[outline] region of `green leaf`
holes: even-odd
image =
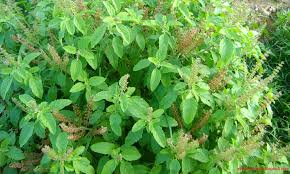
[[[182,103],[182,116],[185,123],[188,124],[192,123],[193,120],[195,116],[197,111],[198,105],[197,101],[193,98],[187,98],[189,99],[185,99]]]
[[[141,60],[134,66],[133,71],[138,71],[147,67],[150,65],[150,61],[147,59],[143,59]]]
[[[125,161],[121,161],[120,168],[120,173],[123,174],[134,174],[134,169],[132,165],[131,164],[131,163]]]
[[[107,28],[106,24],[103,24],[99,26],[94,33],[91,38],[91,46],[92,48],[96,46],[101,40],[103,37],[105,33]]]
[[[14,147],[11,147],[7,153],[7,155],[10,159],[17,160],[21,160],[25,158],[24,154],[23,154],[22,150],[19,149],[13,146]]]
[[[191,172],[193,168],[192,167],[192,160],[190,158],[186,157],[182,159],[182,173],[185,174],[190,173]]]
[[[79,82],[77,83],[73,86],[72,87],[70,90],[71,93],[73,93],[81,91],[84,89],[85,89],[85,85],[83,83]]]
[[[70,35],[74,35],[75,31],[75,27],[73,21],[74,20],[67,20],[65,23],[66,28],[68,32]]]
[[[232,41],[226,38],[225,38],[221,40],[220,43],[220,52],[221,58],[225,65],[226,64],[227,64],[233,56],[234,54],[234,49],[235,49],[233,44]]]
[[[73,22],[77,29],[84,35],[86,34],[86,25],[84,19],[80,16],[76,16],[75,15],[74,20]]]
[[[50,133],[54,134],[56,131],[56,123],[55,119],[51,113],[49,112],[45,112],[47,113],[40,114],[39,117],[40,120],[43,125],[49,129]]]
[[[175,102],[177,98],[177,94],[176,92],[172,90],[173,91],[170,91],[161,99],[160,104],[160,108],[165,109],[167,109],[171,107],[174,102]]]
[[[98,86],[105,82],[106,78],[99,76],[94,76],[90,78],[89,81],[90,86]]]
[[[138,96],[133,96],[135,97],[130,97],[128,104],[127,112],[133,116],[139,118],[146,118],[148,112],[148,108],[149,106],[147,102],[145,100]]]
[[[29,86],[31,89],[34,95],[39,98],[42,98],[43,93],[43,89],[42,80],[38,77],[31,77],[29,80]]]
[[[2,98],[5,99],[6,96],[9,90],[10,88],[11,90],[11,86],[13,81],[13,77],[11,76],[7,76],[2,82],[0,88],[0,93]]]
[[[159,49],[156,56],[158,59],[162,60],[166,59],[169,42],[168,39],[169,41],[168,35],[164,33],[165,34],[162,34],[159,38]]]
[[[151,133],[152,133],[154,138],[159,145],[164,148],[166,144],[166,138],[164,132],[160,126],[158,125],[156,125],[154,124],[151,129]]]
[[[122,120],[119,114],[115,113],[111,115],[110,118],[110,124],[111,128],[113,131],[117,136],[121,136],[122,132],[121,128],[121,124]]]
[[[112,143],[104,142],[100,142],[96,143],[92,145],[91,146],[91,150],[98,153],[105,154],[111,154],[113,149],[117,148],[116,147],[116,145]]]
[[[110,16],[114,16],[116,13],[116,12],[113,6],[107,1],[103,1],[103,3],[107,11]]]
[[[113,97],[112,96],[110,92],[108,91],[102,91],[98,93],[94,96],[94,101],[109,100]]]
[[[36,52],[28,54],[24,57],[22,62],[27,65],[33,60],[39,56],[40,55],[42,54],[39,52]]]
[[[73,166],[77,174],[78,172],[79,174],[79,170],[80,171],[86,174],[95,174],[94,168],[90,165],[90,161],[86,158],[84,157],[79,157],[73,160]]]
[[[58,134],[56,141],[56,146],[59,152],[64,152],[66,150],[68,143],[68,134],[66,132],[62,132]]]
[[[19,100],[23,103],[27,105],[29,103],[32,101],[37,102],[33,99],[35,98],[33,98],[29,95],[28,94],[24,94],[19,96]]]
[[[203,149],[197,149],[194,154],[190,155],[190,157],[194,159],[204,163],[208,162],[209,158],[208,159],[208,154],[207,150]]]
[[[86,59],[87,63],[92,67],[92,69],[96,70],[98,66],[98,57],[96,56],[94,56],[94,59]]]
[[[81,49],[83,50],[79,50],[80,55],[86,59],[86,60],[90,59],[94,59],[94,53],[88,50],[87,50]]]
[[[105,54],[113,68],[116,69],[118,68],[118,58],[119,60],[118,56],[113,52],[115,51],[111,51],[114,49],[110,46],[108,46],[105,50]]]
[[[118,37],[114,37],[112,41],[112,44],[114,51],[118,57],[119,56],[121,59],[123,55],[123,44],[120,38]]]
[[[179,174],[180,169],[181,167],[179,161],[177,159],[173,159],[172,161],[171,159],[169,166],[170,174]]]
[[[21,147],[26,144],[30,137],[32,136],[34,128],[34,123],[30,122],[29,122],[25,124],[21,130],[19,138],[19,142],[20,146]]]
[[[121,148],[121,153],[123,158],[128,161],[133,161],[138,160],[141,156],[141,155],[137,149],[136,147],[132,146],[125,146]]]
[[[151,76],[150,83],[150,87],[151,91],[154,91],[156,89],[160,82],[161,78],[161,74],[160,70],[159,70],[156,68],[152,71]]]
[[[132,132],[136,132],[144,128],[145,127],[147,122],[146,121],[146,120],[141,119],[139,120],[134,124],[132,128]]]
[[[126,111],[128,107],[129,99],[126,95],[121,95],[119,99],[120,101],[120,105],[123,112],[125,112]]]
[[[68,45],[66,46],[63,47],[63,48],[67,53],[72,54],[76,54],[76,48],[74,46]]]
[[[130,28],[124,25],[120,24],[119,23],[116,27],[117,31],[120,33],[123,40],[123,45],[125,46],[129,45],[132,41],[131,30]]]
[[[119,12],[121,8],[121,1],[119,0],[112,0],[113,5],[117,13],[118,12]]]
[[[187,7],[184,3],[180,3],[179,6],[178,5],[180,11],[185,18],[187,22],[191,24],[192,26],[191,15],[191,14]]]
[[[136,41],[138,45],[142,51],[145,49],[145,39],[142,33],[140,31],[136,36]]]
[[[73,81],[76,81],[82,70],[82,64],[80,60],[79,59],[76,59],[72,60],[70,68],[71,77]]]
[[[52,101],[49,105],[52,110],[56,110],[56,111],[60,110],[69,105],[73,102],[72,101],[68,99],[58,99],[53,101]]]
[[[131,132],[129,132],[125,139],[125,144],[128,145],[132,145],[137,142],[142,138],[143,133],[143,129],[140,130],[136,132],[129,131]]]
[[[103,168],[102,172],[100,173],[103,174],[112,174],[115,170],[117,166],[117,162],[113,159],[112,159],[108,161],[107,161]]]

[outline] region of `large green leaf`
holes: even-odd
[[[123,54],[123,44],[120,38],[118,37],[114,37],[112,41],[112,46],[114,50],[114,51],[116,54],[117,55],[121,58],[122,58]]]
[[[31,77],[29,80],[29,86],[35,96],[39,98],[42,98],[43,93],[43,89],[42,80],[38,77]]]
[[[79,170],[80,171],[86,174],[93,174],[95,173],[94,168],[90,165],[90,161],[87,158],[83,157],[79,157],[73,160],[73,166],[77,174],[78,172],[79,174]]]
[[[100,173],[103,174],[112,174],[115,170],[117,166],[117,162],[113,159],[112,159],[108,161],[107,161],[103,168],[102,172]]]
[[[82,71],[82,64],[80,60],[79,59],[76,59],[72,60],[70,68],[71,77],[73,81],[76,81],[77,80],[79,76]]]
[[[24,153],[23,154],[22,150],[19,149],[13,146],[14,147],[11,147],[7,153],[7,155],[10,159],[17,160],[21,160],[25,158]]]
[[[116,146],[116,145],[112,143],[104,142],[100,142],[96,143],[92,145],[91,146],[91,150],[98,153],[105,154],[111,154],[112,150],[117,147]]]
[[[39,118],[42,124],[49,129],[50,133],[54,134],[56,131],[56,123],[55,119],[51,113],[50,112],[46,112],[42,114],[39,114]]]
[[[33,122],[29,122],[25,124],[21,130],[19,138],[19,142],[20,146],[21,147],[26,144],[30,137],[32,136],[34,128],[34,124]]]
[[[92,48],[96,46],[101,40],[103,37],[105,33],[107,28],[106,24],[103,24],[99,26],[94,33],[91,38],[91,46]]]
[[[136,41],[141,50],[144,50],[145,48],[145,39],[142,33],[141,32],[137,34],[136,37]]]
[[[154,91],[156,89],[160,82],[161,78],[161,73],[159,69],[155,68],[152,72],[151,74],[150,83],[150,87],[151,91]]]
[[[192,123],[193,120],[195,116],[197,111],[198,105],[197,101],[193,98],[189,98],[185,99],[182,103],[182,116],[185,123],[188,124]]]
[[[49,105],[52,110],[58,110],[56,111],[60,110],[69,105],[73,102],[72,101],[68,99],[58,99],[53,101],[52,101]]]
[[[117,69],[118,65],[118,61],[119,59],[117,55],[116,55],[114,51],[111,51],[114,49],[110,46],[108,46],[105,50],[106,57],[107,57],[110,63],[114,69]]]
[[[85,85],[83,83],[79,82],[77,83],[73,86],[72,87],[70,90],[71,93],[73,93],[81,91],[84,89],[85,89]]]
[[[159,145],[164,148],[166,144],[166,138],[164,132],[160,126],[155,124],[153,125],[152,125],[151,129],[151,133],[152,133],[154,138]]]
[[[121,153],[123,158],[128,161],[133,161],[138,160],[141,156],[141,155],[137,149],[136,147],[132,146],[125,146],[121,148]]]
[[[121,136],[122,132],[121,128],[121,124],[122,120],[119,114],[115,113],[113,113],[110,117],[110,124],[111,128],[113,131],[117,136]]]
[[[118,24],[116,27],[117,31],[120,33],[123,40],[123,45],[125,46],[129,45],[132,41],[131,29],[128,27],[122,24]]]
[[[63,47],[63,48],[67,53],[72,54],[76,54],[76,48],[74,46],[68,45],[66,46]]]
[[[232,41],[226,38],[225,38],[220,41],[220,52],[221,58],[224,64],[230,63],[229,62],[232,57],[233,57],[235,49],[233,44]]]
[[[87,30],[85,29],[87,29],[86,26],[84,19],[80,16],[75,16],[73,22],[77,29],[84,35],[85,35]]]
[[[134,169],[132,165],[131,164],[131,163],[125,161],[121,161],[120,168],[120,173],[123,174],[134,174]]]
[[[150,61],[147,59],[143,59],[141,60],[133,67],[133,71],[138,71],[147,67],[150,65]]]
[[[7,76],[2,82],[0,88],[0,93],[2,98],[5,99],[6,96],[11,86],[13,81],[13,77],[11,76]]]

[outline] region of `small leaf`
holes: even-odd
[[[192,160],[190,158],[186,157],[182,159],[182,173],[186,174],[191,172],[192,168],[193,170],[192,164]]]
[[[56,131],[56,123],[55,119],[51,113],[49,112],[41,114],[38,116],[41,118],[39,118],[42,124],[49,129],[49,130],[53,135]]]
[[[33,60],[39,56],[40,55],[42,54],[39,52],[33,52],[35,53],[31,53],[27,55],[23,58],[23,63],[25,63],[27,65]]]
[[[145,49],[145,39],[142,33],[138,33],[136,36],[136,41],[138,45],[142,51]]]
[[[204,163],[208,162],[209,158],[208,157],[208,152],[204,149],[197,149],[195,153],[192,155],[190,157]]]
[[[128,107],[129,99],[126,95],[121,95],[119,99],[120,101],[120,105],[123,112],[125,112],[126,111]]]
[[[133,71],[138,71],[147,67],[150,65],[150,61],[147,59],[143,59],[141,60],[134,66]]]
[[[117,13],[118,12],[119,12],[121,8],[121,1],[119,0],[112,0],[113,5]]]
[[[182,103],[182,116],[185,123],[188,124],[192,123],[193,120],[195,116],[197,111],[198,105],[197,101],[193,98],[187,98],[189,99],[185,99]]]
[[[92,145],[91,146],[91,150],[98,153],[105,154],[111,154],[112,150],[116,148],[116,145],[112,143],[104,142],[99,142],[97,143],[96,143]]]
[[[136,132],[129,131],[131,132],[129,132],[125,139],[125,144],[128,145],[132,145],[137,142],[142,138],[143,133],[143,129],[140,130]]]
[[[138,160],[141,156],[141,155],[137,149],[136,147],[132,146],[125,146],[121,148],[121,153],[124,159],[128,161],[133,161]]]
[[[116,54],[117,55],[121,58],[122,58],[123,54],[123,44],[120,38],[118,37],[114,37],[112,41],[112,44],[114,51]]]
[[[186,21],[192,25],[191,16],[191,14],[187,7],[184,3],[180,3],[179,5],[179,9],[183,16],[185,17]]]
[[[94,76],[90,78],[89,81],[90,86],[98,86],[105,82],[106,78],[99,76]]]
[[[14,147],[11,147],[7,153],[7,155],[10,159],[17,160],[21,160],[25,158],[24,154],[21,149],[19,149],[13,146]]]
[[[74,46],[66,45],[68,46],[64,46],[63,48],[67,53],[72,54],[76,54],[76,48]]]
[[[84,19],[80,16],[76,16],[75,15],[74,20],[73,22],[77,29],[84,35],[86,34],[86,25]]]
[[[68,32],[70,35],[74,35],[75,32],[75,28],[74,24],[72,20],[67,20],[65,23],[66,28]]]
[[[66,150],[68,143],[68,136],[66,132],[60,132],[62,133],[58,134],[56,141],[56,147],[58,148],[59,152],[64,152]]]
[[[173,159],[172,161],[171,159],[169,166],[170,174],[179,174],[180,169],[181,167],[179,161],[177,159]]]
[[[156,68],[152,71],[151,76],[150,83],[150,87],[151,91],[154,91],[156,89],[160,82],[161,78],[161,74],[160,70],[159,70]]]
[[[116,12],[112,5],[107,1],[103,1],[103,3],[107,11],[110,16],[114,16]]]
[[[151,129],[151,131],[153,135],[154,138],[159,145],[164,148],[166,144],[166,138],[164,132],[160,126],[158,125],[153,125]]]
[[[223,38],[220,42],[220,52],[221,58],[225,65],[226,64],[227,64],[233,56],[234,52],[234,46],[231,40],[230,40],[226,38],[224,40]]]
[[[168,35],[164,33],[165,34],[162,34],[159,38],[159,49],[156,56],[158,59],[162,60],[166,59],[169,42],[168,39]]]
[[[118,57],[114,52],[115,51],[111,51],[114,49],[110,46],[108,46],[105,50],[105,54],[113,68],[116,69],[118,68],[118,62],[119,58]]]
[[[94,33],[91,38],[91,46],[92,48],[96,46],[101,40],[103,37],[105,33],[107,28],[106,24],[103,24],[99,26]]]
[[[19,138],[19,142],[20,146],[21,147],[26,144],[30,137],[32,136],[34,128],[34,123],[30,122],[29,122],[25,124],[21,130]]]
[[[108,91],[102,91],[98,93],[94,96],[94,101],[100,101],[105,99],[106,100],[110,100],[112,97],[111,93]]]
[[[80,55],[86,59],[86,60],[90,59],[94,59],[94,53],[88,50],[85,50],[83,49],[79,51]]]
[[[132,40],[131,32],[130,28],[124,25],[120,24],[119,23],[116,27],[117,31],[120,33],[123,40],[123,45],[126,46],[130,44]]]
[[[23,103],[27,105],[29,103],[32,101],[36,102],[31,96],[27,94],[24,94],[19,96],[19,100]]]
[[[176,101],[177,97],[177,93],[174,91],[170,91],[161,99],[160,104],[160,108],[165,109],[166,109],[170,108],[175,101]]]
[[[77,83],[73,86],[72,87],[70,90],[71,93],[73,93],[81,91],[84,89],[85,89],[85,85],[83,83],[79,82]]]
[[[131,164],[131,163],[125,161],[121,161],[120,168],[120,173],[123,174],[134,174],[134,169],[132,165]]]
[[[82,64],[80,60],[79,59],[75,59],[73,60],[72,60],[70,68],[71,77],[73,81],[76,81],[78,77],[82,70]]]
[[[39,98],[42,98],[43,93],[43,89],[42,80],[38,77],[31,77],[29,80],[29,85],[34,95]]]
[[[11,76],[7,76],[2,82],[0,88],[0,93],[2,98],[5,99],[6,96],[11,86],[13,81],[13,77]]]
[[[132,132],[136,132],[142,129],[146,126],[146,120],[141,119],[139,120],[134,124],[132,128]]]
[[[79,174],[79,170],[80,171],[86,174],[95,174],[94,168],[90,165],[90,161],[87,158],[83,157],[78,157],[74,159],[73,162],[73,166],[77,174],[78,172]]]
[[[115,113],[111,115],[110,118],[110,125],[113,131],[117,136],[121,136],[122,131],[121,128],[121,124],[122,120],[120,116],[121,115],[119,115]]]
[[[107,161],[102,170],[101,174],[112,174],[115,170],[117,166],[117,162],[113,159],[112,159],[108,161]]]
[[[52,101],[49,105],[52,110],[56,110],[56,111],[60,110],[69,105],[73,102],[72,101],[68,99],[57,99],[59,100]]]

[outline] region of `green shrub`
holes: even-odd
[[[270,85],[283,65],[281,62],[270,75],[265,76],[263,66],[265,58],[258,44],[258,33],[249,29],[233,19],[236,15],[229,2],[220,0],[178,1],[137,0],[77,1],[64,0],[25,1],[14,2],[9,0],[0,4],[0,43],[1,47],[0,68],[1,90],[0,113],[0,165],[5,173],[20,171],[24,173],[119,173],[123,174],[128,173],[238,173],[240,167],[288,167],[287,153],[289,149],[263,142],[264,126],[271,126],[272,111],[271,104],[279,94],[275,93]],[[253,67],[249,66],[248,61],[255,62]]]

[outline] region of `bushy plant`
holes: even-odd
[[[272,113],[271,104],[279,96],[269,85],[277,75],[283,65],[282,61],[269,76],[264,75],[263,63],[266,59],[258,45],[258,33],[234,20],[235,14],[230,2],[219,0],[180,1],[144,0],[111,0],[101,1],[63,0],[23,1],[15,2],[8,0],[0,4],[0,40],[1,50],[0,65],[1,93],[0,110],[0,165],[5,173],[20,171],[24,173],[100,173],[104,174],[117,173],[212,173],[237,173],[240,167],[271,167],[284,168],[288,166],[287,154],[290,148],[263,142],[264,127],[271,124]],[[248,61],[255,62],[255,66],[248,66]]]

